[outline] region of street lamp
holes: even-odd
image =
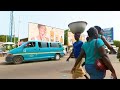
[[[82,33],[83,33],[87,25],[87,22],[83,21],[75,21],[77,22],[73,22],[68,25],[68,27],[69,27],[71,32],[74,34],[77,32]]]

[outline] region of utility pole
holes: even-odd
[[[14,32],[14,44],[15,42],[15,22],[13,18],[13,22]]]
[[[12,42],[12,37],[13,25],[13,11],[10,11],[10,42]]]
[[[18,31],[18,47],[19,45],[20,40],[19,35],[20,26],[21,20],[20,22],[20,17],[19,15],[19,19],[18,24],[19,22]]]

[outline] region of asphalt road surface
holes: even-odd
[[[71,58],[69,62],[66,62],[66,60],[68,56],[67,54],[66,56],[65,56],[58,61],[52,60],[46,61],[30,62],[25,63],[16,65],[11,64],[7,64],[4,57],[0,57],[0,79],[72,79],[70,71],[73,66],[75,62],[74,58]],[[110,55],[111,62],[113,63],[118,73],[116,74],[120,75],[119,74],[120,67],[117,66],[120,66],[120,64],[118,60],[116,59],[116,55]],[[110,77],[110,71],[107,71],[107,74],[106,79],[109,79]],[[85,77],[81,77],[78,79],[85,79]],[[119,67],[119,71],[118,69]]]

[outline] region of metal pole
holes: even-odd
[[[19,19],[18,24],[19,22],[18,31],[18,47],[19,45],[19,40],[20,42],[19,35],[20,25],[21,21],[20,20],[20,16]]]
[[[15,42],[15,22],[13,17],[13,21],[14,33],[14,44]]]
[[[11,11],[10,14],[10,42],[12,42],[12,36],[13,24],[13,11]]]

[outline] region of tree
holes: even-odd
[[[5,35],[0,35],[0,42],[5,42],[6,40],[6,39]]]
[[[7,42],[10,42],[10,36],[8,35],[0,35],[0,42],[6,42],[6,36],[7,38]],[[15,43],[19,42],[18,41],[18,37],[15,37]],[[14,41],[14,36],[12,39],[13,43]]]
[[[68,45],[68,33],[69,29],[68,29],[64,31],[64,45]]]

